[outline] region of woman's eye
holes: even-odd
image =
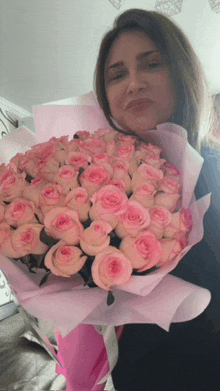
[[[146,68],[149,69],[154,69],[158,68],[161,64],[161,62],[153,62],[151,63],[146,65]]]
[[[124,75],[123,73],[118,73],[111,75],[108,77],[108,81],[113,81],[122,79]]]

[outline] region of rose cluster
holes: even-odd
[[[9,165],[0,165],[0,252],[7,257],[16,259],[31,256],[36,260],[40,258],[40,266],[58,276],[68,277],[84,269],[88,260],[92,260],[90,277],[96,285],[107,291],[113,286],[128,282],[132,274],[146,272],[153,268],[160,268],[172,263],[187,244],[187,238],[192,226],[192,217],[190,211],[181,207],[181,196],[180,175],[177,169],[160,157],[162,151],[158,146],[138,141],[133,137],[121,134],[113,130],[100,129],[93,133],[78,131],[72,140],[68,142],[68,136],[57,138],[53,137],[47,142],[35,145],[24,154],[18,154],[12,158]]]

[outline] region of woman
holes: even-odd
[[[112,374],[116,391],[169,391],[199,391],[203,390],[216,391],[220,389],[220,246],[220,209],[219,204],[220,182],[220,148],[212,133],[215,125],[211,97],[199,62],[190,44],[180,29],[170,19],[158,13],[134,9],[125,12],[116,19],[113,29],[107,33],[102,42],[97,63],[95,80],[97,99],[110,125],[120,132],[135,135],[141,138],[147,131],[155,128],[159,123],[170,122],[180,125],[187,130],[189,143],[201,153],[205,160],[195,192],[197,199],[212,191],[212,204],[205,216],[204,222],[205,234],[203,240],[191,249],[173,272],[176,276],[210,290],[212,295],[211,302],[205,311],[194,320],[178,324],[172,324],[169,333],[155,325],[145,324],[133,324],[125,325],[119,344],[119,359]]]

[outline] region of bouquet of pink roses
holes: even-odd
[[[160,156],[162,149],[150,143],[137,142],[134,137],[123,135],[113,130],[99,129],[93,135],[88,132],[78,131],[70,142],[67,135],[59,138],[52,137],[49,141],[35,145],[24,154],[19,153],[11,159],[10,165],[0,165],[0,252],[10,258],[19,259],[28,266],[30,272],[35,272],[39,268],[44,268],[47,272],[41,283],[45,282],[50,272],[57,276],[67,277],[79,273],[90,287],[99,287],[108,291],[113,286],[126,284],[133,275],[144,275],[158,268],[162,268],[175,262],[177,258],[188,243],[188,234],[192,227],[192,213],[187,209],[181,207],[181,188],[179,171]],[[112,303],[113,297],[110,292],[108,302]]]

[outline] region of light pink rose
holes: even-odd
[[[36,208],[33,202],[25,199],[21,197],[14,199],[10,204],[6,206],[5,213],[5,219],[8,224],[12,226],[17,227],[23,224],[32,223],[36,223],[38,222],[36,218],[35,217]]]
[[[74,210],[78,212],[80,222],[84,222],[88,220],[89,216],[90,203],[88,193],[86,189],[82,187],[76,187],[75,189],[69,192],[64,201],[66,206],[69,208]]]
[[[55,182],[61,185],[63,194],[66,195],[72,190],[78,187],[78,174],[73,167],[74,166],[68,165],[63,165],[59,170],[58,172],[54,174],[53,178],[53,182]]]
[[[27,153],[25,155],[21,155],[19,159],[18,167],[21,171],[25,171],[25,173],[29,175],[33,178],[35,178],[38,176],[39,168],[37,165],[37,159],[36,159],[29,157]]]
[[[33,156],[34,156],[41,160],[48,159],[46,158],[51,157],[55,154],[56,150],[56,146],[54,142],[50,140],[49,141],[37,144],[31,147],[31,151],[30,155]]]
[[[52,157],[48,157],[50,158],[40,160],[40,158],[36,163],[39,170],[38,172],[38,176],[42,176],[49,181],[52,181],[54,174],[54,173],[58,172],[59,168],[59,162]]]
[[[11,233],[13,232],[10,227],[8,223],[4,222],[3,222],[1,223],[0,224],[0,253],[9,258],[18,258],[20,255],[13,249],[11,241]]]
[[[126,145],[122,145],[117,148],[116,155],[119,159],[122,159],[131,160],[133,157],[135,149],[135,146],[132,144],[124,144]]]
[[[165,175],[170,177],[177,181],[181,180],[180,179],[180,173],[177,168],[174,165],[167,163],[164,166],[165,171]]]
[[[110,174],[106,169],[99,166],[94,165],[90,165],[80,176],[79,179],[81,186],[85,187],[88,192],[89,196],[90,196],[101,187],[106,185],[109,184],[110,180],[112,179]]]
[[[89,212],[90,218],[93,220],[98,220],[102,219],[110,223],[113,229],[115,228],[118,223],[118,219],[117,216],[122,213],[125,212],[128,200],[127,195],[114,186],[110,185],[105,186],[99,190],[92,196],[91,201],[93,204]]]
[[[22,192],[22,197],[31,201],[38,207],[39,205],[39,200],[40,194],[45,185],[48,183],[46,179],[41,175],[32,180],[30,184],[29,184],[25,187],[24,188]]]
[[[123,238],[127,235],[129,235],[133,237],[137,236],[138,233],[148,227],[150,223],[150,216],[148,211],[138,202],[134,200],[128,200],[127,207],[125,213],[121,214],[119,217],[119,224],[116,226],[115,231],[118,237]]]
[[[80,241],[80,245],[83,251],[87,254],[93,256],[108,246],[109,246],[110,240],[110,236],[108,235],[112,230],[112,228],[110,224],[101,220],[96,220],[91,223],[90,226],[83,231],[82,238]]]
[[[159,192],[154,196],[155,205],[158,206],[160,205],[166,207],[171,213],[175,211],[177,204],[177,203],[180,198],[180,194],[171,194],[163,192]]]
[[[26,174],[24,173],[18,174],[16,166],[12,163],[10,163],[7,167],[3,167],[0,176],[0,201],[7,201],[9,202],[15,198],[21,196],[22,191],[26,185],[25,180],[25,178]]]
[[[50,269],[53,274],[57,276],[68,277],[72,275],[77,273],[84,265],[87,259],[87,256],[83,255],[82,251],[78,247],[74,246],[70,246],[60,240],[57,244],[50,248],[45,257],[44,263],[47,268]]]
[[[45,214],[51,210],[52,208],[60,206],[64,206],[64,197],[63,190],[62,186],[57,183],[55,183],[51,182],[46,184],[41,191],[39,197],[39,205],[43,213],[44,214]]]
[[[84,229],[82,225],[79,220],[78,213],[75,211],[65,207],[58,207],[52,209],[45,215],[44,220],[45,230],[48,235],[56,239],[59,239],[70,245],[78,245]]]
[[[90,155],[97,154],[95,153],[105,152],[106,150],[106,143],[101,139],[91,137],[91,138],[86,139],[84,140],[80,140],[80,149],[81,151],[85,151]]]
[[[159,187],[158,186],[158,191],[162,191],[171,194],[178,194],[180,190],[181,187],[178,181],[175,180],[170,177],[164,177],[161,181]]]
[[[135,144],[136,138],[133,136],[122,134],[118,132],[117,135],[116,140],[117,144],[120,148],[121,145],[122,147],[127,144],[128,145],[133,145]]]
[[[149,210],[151,221],[150,225],[148,226],[148,230],[154,234],[157,238],[157,239],[161,239],[164,234],[165,228],[171,221],[172,216],[169,210],[166,208],[162,206],[158,205],[151,208]]]
[[[160,159],[160,157],[153,152],[152,151],[148,151],[146,150],[144,155],[142,159],[142,163],[143,162],[152,166],[158,169],[160,169],[160,167],[167,161],[164,159]]]
[[[66,159],[66,164],[71,165],[72,165],[77,172],[79,170],[79,168],[83,168],[86,169],[91,162],[92,158],[91,157],[88,153],[78,152],[69,152]]]
[[[109,184],[117,187],[117,188],[123,192],[125,192],[126,188],[125,190],[125,182],[123,180],[119,179],[112,179]]]
[[[130,194],[131,192],[131,178],[128,173],[129,165],[130,164],[126,161],[122,161],[124,160],[117,159],[113,164],[113,179],[122,179],[125,183],[125,190],[126,194]]]
[[[159,158],[161,151],[162,153],[162,149],[156,145],[151,144],[141,143],[140,147],[146,151],[152,152],[156,154]]]
[[[136,238],[134,238],[128,235],[122,240],[120,245],[120,249],[131,261],[133,268],[141,272],[151,268],[157,265],[162,257],[162,251],[160,242],[157,239],[154,234],[146,230],[139,233]]]
[[[181,253],[184,248],[188,245],[188,241],[186,235],[182,233],[178,233],[174,238],[164,238],[160,241],[162,249],[162,258],[160,262],[158,263],[158,267],[163,267],[169,265],[176,260],[176,259]]]
[[[98,165],[103,165],[101,164],[106,163],[111,164],[112,162],[112,158],[105,152],[101,152],[96,154],[95,153],[92,157],[92,160],[93,164]]]
[[[17,229],[12,232],[11,240],[13,249],[14,249],[17,254],[17,258],[18,257],[24,256],[30,254],[43,254],[47,251],[48,247],[48,246],[41,242],[40,239],[40,233],[43,227],[43,225],[39,224],[24,224],[20,226]]]
[[[93,282],[101,288],[108,291],[112,286],[120,285],[124,284],[129,281],[132,273],[132,265],[130,260],[119,250],[112,246],[109,246],[95,256],[92,266],[92,272]]]
[[[137,201],[145,208],[149,208],[153,207],[155,202],[154,200],[154,196],[156,193],[156,191],[154,187],[151,183],[147,182],[143,182],[143,183],[136,187],[136,188],[130,199],[133,199]]]
[[[191,211],[187,209],[183,208],[181,208],[181,210],[177,212],[172,214],[172,217],[170,223],[165,227],[164,236],[167,238],[171,238],[173,237],[180,231],[187,233],[190,232],[193,226],[192,215]]]
[[[68,151],[71,152],[79,152],[81,151],[80,147],[81,143],[82,140],[79,138],[75,138],[71,140],[70,140],[68,144]]]
[[[136,188],[142,183],[147,181],[148,182],[153,184],[156,189],[164,175],[162,171],[162,170],[157,169],[148,164],[142,163],[138,168],[138,169],[134,174],[132,178],[131,185],[132,190],[135,191]]]

